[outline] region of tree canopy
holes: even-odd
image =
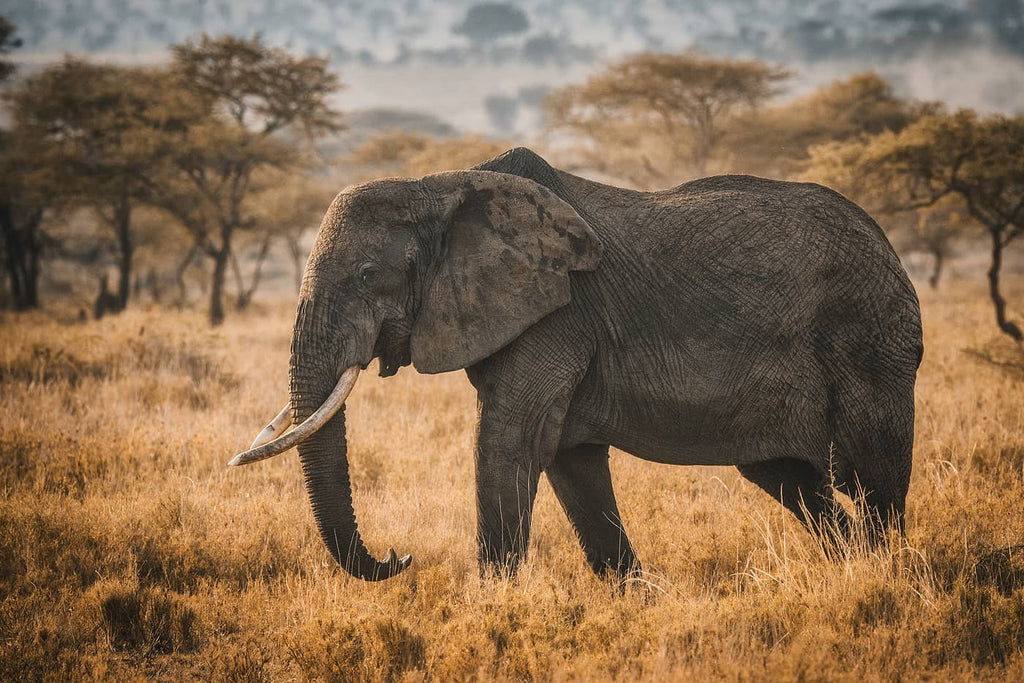
[[[615,63],[580,85],[569,86],[550,94],[546,103],[549,129],[567,131],[588,139],[602,147],[641,135],[656,135],[660,145],[669,151],[674,165],[685,164],[695,176],[705,175],[710,157],[721,139],[724,118],[743,109],[756,107],[778,93],[780,84],[790,76],[786,70],[756,61],[722,59],[692,52],[680,54],[640,54]]]
[[[9,97],[17,138],[11,150],[19,167],[25,170],[25,181],[52,201],[68,206],[86,206],[92,209],[111,232],[117,247],[119,272],[118,305],[123,308],[129,295],[134,248],[131,222],[132,210],[151,193],[146,181],[175,149],[176,135],[200,119],[201,107],[167,82],[166,74],[158,70],[94,64],[70,57],[21,82]]]
[[[232,255],[232,239],[237,231],[256,228],[256,217],[247,211],[246,198],[258,188],[258,172],[270,168],[283,169],[300,167],[303,159],[295,139],[283,136],[290,128],[310,139],[341,129],[340,114],[327,101],[341,86],[325,59],[294,56],[282,50],[266,46],[258,36],[246,40],[230,36],[211,38],[204,35],[200,40],[173,47],[172,74],[181,88],[203,101],[209,113],[202,122],[187,128],[179,138],[171,169],[154,188],[154,201],[179,219],[213,263],[210,293],[210,318],[214,325],[224,320],[223,295],[224,280]]]
[[[172,47],[173,71],[186,89],[204,98],[212,108],[228,115],[235,125],[251,133],[264,137],[290,126],[299,126],[306,134],[314,135],[341,130],[340,114],[328,105],[327,99],[342,88],[338,77],[328,69],[328,60],[316,57],[297,57],[281,49],[267,46],[258,35],[250,39],[238,38],[230,35],[212,38],[204,34],[200,39]]]
[[[728,122],[724,144],[729,149],[733,171],[755,173],[772,177],[787,177],[802,171],[809,159],[809,149],[815,145],[878,134],[886,130],[899,131],[921,116],[933,110],[935,105],[913,103],[895,95],[891,85],[876,73],[866,72],[835,81],[809,94],[775,106],[767,106],[754,111],[743,112]]]

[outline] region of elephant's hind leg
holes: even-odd
[[[849,420],[842,425],[836,445],[837,451],[841,457],[852,462],[852,471],[841,484],[841,489],[856,500],[863,503],[866,515],[865,520],[869,543],[876,544],[882,540],[890,528],[904,533],[906,498],[909,486],[913,446],[913,399],[912,394],[905,399],[907,405],[902,414],[887,414],[874,408],[863,411],[856,419]]]
[[[867,367],[854,367],[846,373],[846,380],[836,385],[829,418],[834,427],[836,456],[846,464],[842,480],[838,482],[840,489],[865,506],[868,542],[873,545],[883,540],[890,527],[903,534],[905,506],[911,476],[914,435],[914,391],[917,351],[912,348],[901,357],[879,356]]]
[[[600,576],[614,575],[619,580],[638,575],[641,569],[621,522],[613,491],[609,467],[608,445],[583,445],[561,450],[545,471],[552,487],[571,523],[592,569]]]
[[[797,516],[799,520],[811,529],[830,549],[848,537],[850,519],[833,495],[832,486],[827,475],[810,463],[793,458],[779,458],[753,464],[738,466],[740,473],[747,479],[771,495]]]

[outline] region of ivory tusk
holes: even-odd
[[[297,445],[316,432],[340,410],[352,389],[360,370],[359,366],[351,366],[343,372],[334,389],[321,406],[307,419],[290,431],[265,444],[238,454],[229,461],[228,466],[235,466],[253,463],[279,454]]]
[[[286,429],[292,424],[291,410],[291,406],[289,401],[279,413],[257,436],[251,445],[250,450],[258,447],[267,443]]]

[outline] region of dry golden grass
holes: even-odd
[[[923,290],[926,354],[919,381],[915,467],[909,501],[908,535],[880,551],[830,560],[783,509],[728,468],[668,468],[614,453],[613,472],[623,518],[648,573],[623,596],[592,576],[550,489],[542,482],[529,560],[515,582],[479,581],[475,564],[472,446],[476,399],[462,372],[427,378],[407,369],[388,381],[365,374],[349,402],[349,432],[357,512],[370,548],[381,555],[389,545],[416,556],[410,571],[382,585],[350,580],[333,565],[314,531],[294,454],[231,471],[224,464],[284,402],[292,306],[286,301],[250,313],[211,333],[200,312],[133,311],[97,322],[70,324],[53,313],[3,317],[0,339],[0,679],[196,678],[221,680],[340,679],[417,680],[482,679],[880,679],[959,678],[1024,679],[1024,355],[996,332],[984,293],[972,285],[948,281],[938,295]],[[1007,298],[1022,300],[1020,285]]]

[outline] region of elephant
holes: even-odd
[[[702,178],[664,191],[642,192],[605,185],[556,169],[530,149],[516,148],[471,169],[441,172],[416,179],[380,179],[346,188],[336,196],[325,214],[304,272],[291,345],[289,403],[232,465],[249,464],[297,446],[308,497],[323,544],[346,572],[368,581],[387,579],[408,568],[412,558],[390,551],[379,561],[366,549],[356,521],[348,472],[344,403],[357,375],[375,358],[384,378],[411,364],[420,374],[464,370],[478,395],[479,421],[475,457],[478,561],[483,574],[513,575],[527,552],[533,506],[541,473],[545,474],[594,572],[621,583],[642,570],[620,518],[609,469],[609,447],[658,463],[732,466],[788,509],[808,527],[841,537],[851,523],[834,492],[862,492],[873,540],[893,530],[903,533],[914,437],[914,386],[923,351],[919,303],[914,287],[881,229],[866,212],[840,194],[819,185],[737,175]]]

